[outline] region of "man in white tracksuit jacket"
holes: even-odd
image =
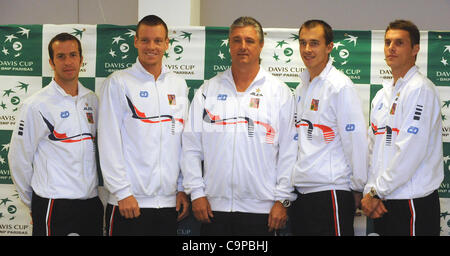
[[[383,82],[383,87],[376,95],[372,101],[370,120],[371,124],[369,131],[370,164],[368,181],[364,191],[365,196],[362,202],[364,213],[374,219],[374,231],[381,235],[440,235],[440,209],[439,196],[437,191],[444,177],[443,170],[442,126],[440,100],[437,90],[431,81],[420,73],[415,63],[419,49],[420,35],[418,28],[411,21],[397,20],[390,23],[386,30],[384,51],[386,62],[392,71],[393,80]]]
[[[240,17],[231,26],[229,39],[232,67],[208,81],[198,89],[191,105],[189,117],[183,136],[182,170],[186,192],[191,195],[193,211],[196,218],[202,222],[201,235],[270,235],[275,230],[282,228],[286,224],[288,203],[295,199],[290,177],[296,154],[295,131],[293,121],[293,111],[294,103],[291,91],[286,85],[261,68],[259,64],[259,58],[263,43],[263,35],[261,24],[251,17]]]
[[[100,95],[99,124],[99,149],[101,168],[106,187],[110,192],[106,215],[107,229],[108,235],[176,235],[177,221],[185,217],[189,209],[189,203],[181,184],[179,160],[181,153],[181,136],[188,111],[188,88],[185,81],[161,65],[163,56],[168,47],[167,25],[156,15],[148,15],[138,23],[134,45],[138,50],[138,59],[132,67],[111,74],[104,82]]]
[[[54,72],[54,79],[44,88],[25,100],[20,109],[17,124],[13,132],[8,156],[11,175],[19,195],[23,202],[30,208],[33,222],[33,235],[59,236],[72,234],[101,236],[103,232],[103,206],[98,196],[98,179],[95,152],[95,145],[97,122],[97,96],[78,81],[78,76],[82,61],[81,45],[78,39],[72,35],[66,33],[62,33],[55,36],[49,43],[50,63]]]
[[[294,235],[354,235],[353,222],[355,210],[355,206],[360,200],[367,176],[367,161],[368,155],[366,131],[367,126],[363,115],[361,103],[351,80],[333,66],[329,55],[333,47],[333,33],[331,27],[322,20],[311,20],[304,23],[299,31],[300,53],[307,70],[300,74],[302,82],[296,89],[296,125],[298,133],[298,156],[293,175],[293,181],[299,195],[292,207],[292,227]]]

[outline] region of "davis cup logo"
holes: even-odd
[[[32,226],[30,224],[28,210],[25,210],[23,204],[20,204],[20,200],[17,191],[13,189],[5,189],[7,190],[0,191],[2,195],[0,198],[0,236],[18,236],[31,235],[32,230]],[[25,217],[25,219],[22,218]]]
[[[12,197],[18,198],[18,194],[14,194],[14,195],[7,196],[3,195],[4,196],[0,197],[0,219],[6,218],[6,219],[10,221],[15,219],[16,217],[15,215],[17,211],[17,207],[13,204],[12,205],[13,201],[11,200],[11,196]]]
[[[292,47],[294,47],[284,40],[280,40],[276,42],[276,47],[275,45],[273,56],[272,56],[274,61],[288,63],[292,61],[294,51]],[[292,40],[293,41],[298,41],[299,36],[295,34],[291,34],[290,40],[291,38]],[[297,45],[298,47],[298,42]]]
[[[2,76],[2,88],[0,91],[0,129],[13,129],[16,121],[16,116],[21,105],[24,100],[42,87],[41,77],[22,77],[18,79],[20,77],[6,76]]]
[[[186,40],[189,44],[190,43],[192,34],[192,32],[180,31],[177,36],[177,31],[173,31],[173,35],[169,40],[169,48],[164,55],[165,59],[174,58],[175,60],[176,61],[180,61],[183,57],[183,53],[184,49],[183,45],[186,45]]]
[[[119,36],[113,37],[112,40],[110,49],[108,53],[112,58],[116,58],[124,60],[124,59],[128,58],[130,49],[130,45],[120,34]],[[135,33],[135,31],[129,29],[123,36],[134,39]],[[126,42],[121,42],[124,41]]]
[[[336,50],[340,59],[338,61],[334,59],[336,58],[334,57],[332,57],[332,61],[342,66],[347,64],[348,63],[348,59],[350,55],[350,53],[348,49],[346,48],[342,48],[340,49],[338,48],[345,45],[339,41],[333,44],[333,50]],[[347,34],[344,34],[345,37],[348,37],[343,40],[344,42],[346,41],[350,43],[353,43],[353,46],[356,47],[358,37]]]
[[[7,35],[5,36],[6,38],[3,43],[9,42],[11,47],[11,48],[8,47],[8,44],[4,44],[3,47],[2,52],[5,56],[10,54],[9,49],[12,49],[15,51],[11,53],[14,58],[15,58],[19,57],[22,53],[21,52],[23,46],[21,42],[19,41],[14,41],[13,43],[13,39],[18,39],[18,38],[15,34],[25,36],[28,40],[29,36],[30,29],[26,29],[22,27],[19,27],[20,30],[14,34]]]
[[[165,53],[163,62],[167,68],[186,79],[203,79],[203,74],[201,68],[203,68],[203,55],[199,55],[199,47],[203,48],[204,31],[197,28],[179,28],[177,29],[169,29],[169,48]]]
[[[13,112],[16,112],[21,101],[20,97],[17,95],[22,94],[26,94],[28,90],[29,84],[22,82],[18,81],[18,85],[12,88],[8,89],[2,90],[3,92],[0,107],[1,109],[6,111],[9,110]]]
[[[352,31],[348,32],[342,31],[334,31],[335,40],[333,46],[333,50],[330,57],[335,67],[343,72],[355,83],[363,84],[365,83],[369,83],[370,77],[370,46],[371,34],[363,31]]]
[[[299,41],[298,31],[294,29],[285,29],[281,30],[273,29],[267,29],[265,32],[265,41],[263,50],[261,54],[262,61],[261,64],[264,68],[274,76],[278,77],[282,82],[294,82],[298,83],[300,80],[299,74],[305,69],[300,57],[298,39]]]
[[[450,32],[429,32],[428,57],[428,77],[437,85],[443,85],[450,86]]]
[[[40,75],[41,69],[40,64],[41,52],[34,49],[40,49],[35,47],[36,43],[41,44],[40,40],[42,34],[42,30],[41,26],[20,26],[1,26],[0,41],[0,74],[5,75],[16,74],[23,75]]]
[[[135,26],[124,26],[102,25],[97,25],[97,53],[96,77],[106,77],[115,71],[127,68],[133,65],[136,61],[137,55],[137,51],[134,46],[135,30]]]

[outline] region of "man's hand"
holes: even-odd
[[[134,196],[130,196],[125,198],[119,201],[118,200],[119,211],[121,215],[127,219],[136,218],[140,216],[140,209],[137,201]]]
[[[199,221],[203,223],[211,223],[211,222],[210,218],[214,217],[209,202],[206,197],[201,197],[192,201],[192,208],[195,218]]]
[[[269,216],[268,222],[269,232],[276,230],[282,229],[286,224],[288,216],[287,215],[287,209],[278,201],[276,201],[270,211]]]
[[[373,219],[379,218],[383,216],[387,211],[382,201],[379,199],[371,197],[368,193],[367,193],[361,201],[362,209],[364,214],[369,217]]]
[[[185,192],[178,192],[176,196],[176,210],[178,213],[177,221],[180,221],[189,215],[189,206],[190,204],[187,196]],[[181,213],[179,212],[182,207],[182,211]]]

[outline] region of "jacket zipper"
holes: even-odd
[[[80,119],[80,115],[78,107],[78,103],[80,100],[80,95],[78,95],[74,101],[75,111],[77,116],[79,131],[80,135],[82,132],[83,134],[82,123]],[[82,168],[81,168],[83,175],[85,172],[85,151],[86,144],[85,146],[86,141],[84,140],[82,140],[80,144],[81,150],[81,164]]]
[[[162,175],[160,165],[161,167],[161,161],[162,143],[162,134],[163,134],[162,130],[161,111],[160,97],[158,88],[157,84],[157,80],[155,80],[155,86],[157,98],[158,106],[158,113],[159,121],[160,133],[159,148],[159,152],[158,165],[157,165],[159,174],[160,184],[160,188],[162,185]],[[155,197],[157,201],[158,209],[160,208],[160,203],[158,199],[158,195],[156,191],[155,193]]]
[[[232,162],[231,181],[231,212],[233,212],[234,206],[234,172],[235,166],[236,142],[237,126],[238,124],[236,123],[235,127],[234,125],[233,142],[233,158]],[[237,105],[238,109],[237,107],[238,110],[240,106],[240,99],[238,94],[236,90],[236,99],[238,103]],[[236,111],[237,113],[236,117],[236,121],[237,121],[238,111]]]

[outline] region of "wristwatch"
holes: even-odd
[[[376,199],[380,199],[378,195],[377,196],[377,192],[374,187],[372,187],[368,194],[369,194],[369,196]]]
[[[286,199],[281,199],[283,200],[278,200],[283,206],[283,207],[287,208],[291,206],[291,201],[290,201]]]

